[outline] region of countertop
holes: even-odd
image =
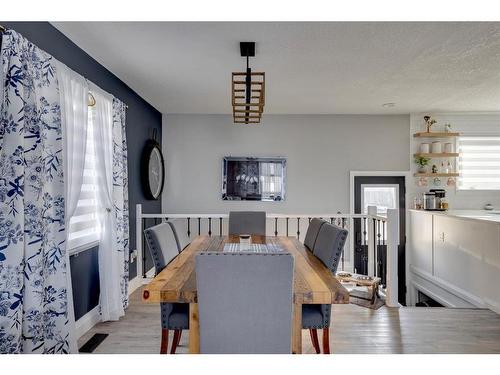
[[[477,220],[493,222],[500,224],[500,211],[498,210],[489,211],[485,210],[459,210],[437,211],[432,211],[418,210],[410,209],[410,211],[419,212],[426,214],[446,216],[450,217],[454,217],[462,219]]]

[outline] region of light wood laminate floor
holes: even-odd
[[[376,311],[350,304],[350,305],[332,305],[332,324],[330,328],[331,353],[500,353],[500,315],[488,310],[471,309],[423,308],[388,308],[384,306]],[[159,353],[160,343],[160,306],[143,304],[141,300],[141,288],[131,295],[130,304],[125,316],[120,321],[99,323],[79,339],[80,347],[95,333],[108,333],[109,335],[97,348],[94,353]],[[313,353],[308,331],[303,330],[303,353]],[[184,332],[177,353],[188,353],[188,332]],[[173,335],[173,331],[170,336],[170,343]]]

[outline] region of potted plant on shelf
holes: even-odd
[[[427,116],[429,115],[425,116],[424,115],[424,119],[426,126],[426,132],[429,133],[431,132],[431,127],[437,122],[436,120],[431,118],[431,116]]]
[[[416,157],[415,158],[415,162],[419,167],[418,172],[421,173],[426,173],[426,167],[429,163],[431,159],[426,157],[420,156]]]

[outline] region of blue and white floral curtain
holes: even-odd
[[[0,353],[63,353],[76,352],[68,254],[66,250],[65,203],[65,186],[68,182],[63,169],[63,154],[68,152],[64,137],[61,115],[61,99],[68,99],[59,87],[57,77],[57,61],[14,31],[8,30],[3,36],[1,53],[0,116]],[[97,88],[102,97],[97,114],[99,129],[109,136],[96,139],[108,152],[100,172],[102,186],[107,186],[107,195],[101,199],[101,210],[107,212],[104,216],[109,236],[100,239],[99,251],[101,288],[101,312],[103,320],[114,320],[122,316],[128,305],[129,218],[128,199],[127,149],[125,127],[126,104]]]
[[[10,30],[3,34],[1,51],[2,69],[0,115],[0,353],[69,353],[74,344],[68,307],[68,283],[69,261],[66,251],[64,185],[61,130],[60,100],[53,58],[14,31]]]
[[[128,193],[127,146],[125,126],[126,114],[126,105],[118,99],[113,98],[113,194],[113,199],[116,228],[116,236],[117,250],[119,254],[119,262],[123,264],[120,280],[123,310],[128,307],[129,258],[129,210]]]

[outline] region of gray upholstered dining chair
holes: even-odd
[[[186,248],[190,244],[191,240],[187,234],[186,221],[183,219],[175,219],[171,220],[166,221],[171,227],[175,237],[178,247],[178,251],[180,252]]]
[[[326,223],[327,222],[323,220],[318,218],[312,218],[312,219],[309,223],[309,224],[304,241],[304,245],[311,251],[313,251],[319,232],[322,226],[322,225]]]
[[[313,250],[313,254],[323,262],[334,275],[336,272],[341,254],[347,238],[348,231],[344,229],[329,223],[324,223],[320,229]],[[317,333],[317,329],[323,329],[323,351],[326,355],[330,353],[329,340],[329,330],[331,314],[331,305],[321,304],[304,304],[302,312],[302,329],[309,329],[310,334],[313,345],[317,353],[320,353],[320,347]]]
[[[262,211],[231,211],[229,214],[229,235],[238,235],[242,234],[259,235],[266,236],[266,213]]]
[[[263,253],[237,253],[207,252],[196,255],[196,272],[199,314],[200,336],[200,353],[223,354],[261,354],[265,353],[278,354],[291,352],[291,339],[294,261],[293,256],[288,253],[277,254]]]
[[[145,238],[149,248],[155,267],[155,274],[160,273],[179,253],[178,245],[171,225],[168,223],[163,223],[144,230]],[[168,340],[169,330],[174,330],[174,335],[172,343],[171,354],[175,354],[176,349],[180,341],[182,330],[189,329],[189,304],[183,303],[160,303],[161,313],[161,320],[162,332],[160,353],[165,354],[168,352]]]

